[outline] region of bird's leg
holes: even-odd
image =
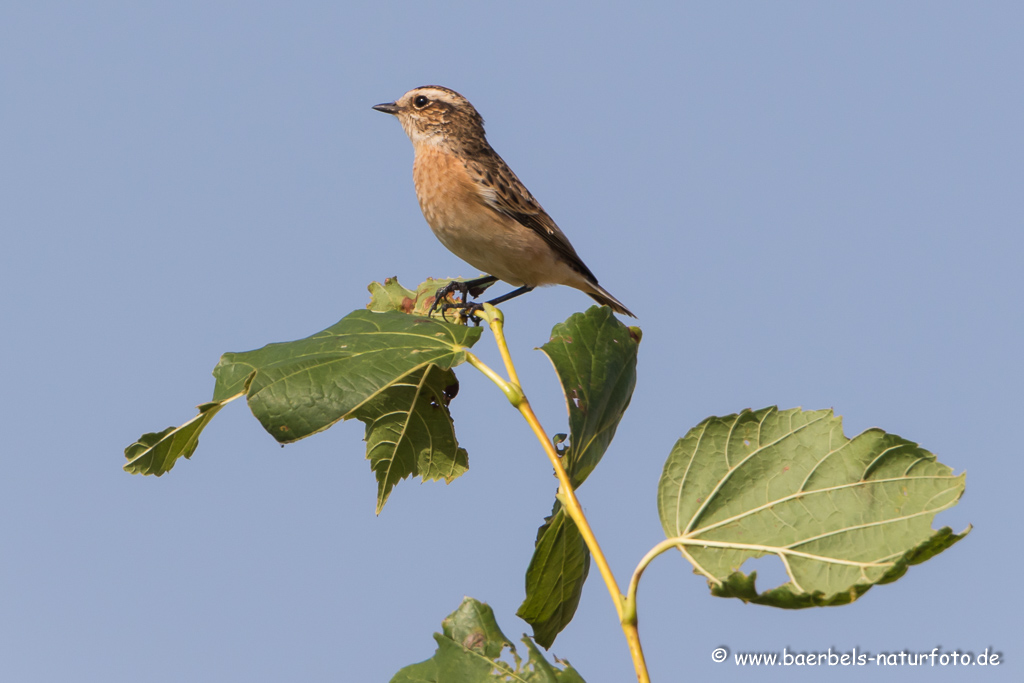
[[[468,320],[473,321],[476,325],[480,325],[481,320],[476,314],[477,311],[483,310],[483,305],[475,302],[464,302],[460,304],[447,304],[442,307],[442,318],[444,315],[444,311],[450,308],[456,308],[461,309]],[[492,305],[496,305],[504,302],[533,290],[534,286],[523,286],[504,295],[495,298],[485,303]]]
[[[473,280],[463,281],[453,281],[438,289],[428,314],[429,316],[436,310],[440,309],[442,319],[447,320],[445,313],[451,309],[461,309],[466,317],[479,325],[481,320],[474,313],[482,308],[482,304],[468,301],[469,296],[477,296],[483,292],[486,287],[499,279],[490,275]],[[525,285],[485,303],[496,305],[504,302],[533,290],[533,286]],[[455,292],[459,292],[462,300],[459,304],[446,303],[447,296]]]
[[[493,305],[499,304],[526,293],[532,291],[535,287],[527,285],[525,285],[508,293],[491,300],[485,303]]]
[[[486,286],[495,282],[499,279],[489,275],[477,279],[464,281],[452,281],[437,290],[432,304],[428,312],[428,316],[440,307],[442,318],[446,319],[444,315],[445,311],[451,308],[467,308],[469,296],[477,297],[485,290]],[[447,296],[458,291],[462,299],[461,304],[451,304],[446,302]]]
[[[498,281],[497,277],[488,275],[474,280],[469,280],[461,283],[469,294],[474,298],[485,292],[486,287]]]

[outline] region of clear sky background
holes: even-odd
[[[1011,2],[705,3],[17,3],[0,6],[0,378],[0,412],[6,425],[0,474],[0,681],[386,681],[399,667],[431,657],[441,621],[467,594],[493,605],[503,631],[515,639],[529,627],[515,616],[537,527],[551,507],[556,483],[530,432],[494,386],[466,365],[452,412],[472,469],[454,484],[402,482],[379,517],[358,421],[281,449],[239,402],[217,415],[192,458],[159,479],[122,473],[123,449],[143,433],[185,422],[211,394],[218,355],[307,336],[366,304],[368,282],[396,275],[409,287],[430,276],[477,275],[433,238],[413,197],[411,145],[395,120],[370,109],[424,83],[450,86],[471,100],[487,120],[490,141],[556,220],[606,287],[638,314],[644,332],[636,393],[614,444],[579,496],[623,586],[641,556],[663,537],[655,504],[656,483],[672,443],[704,417],[769,406],[835,409],[850,437],[873,425],[919,442],[967,478],[967,494],[936,526],[976,527],[963,543],[847,607],[786,612],[717,598],[674,552],[655,560],[640,586],[640,628],[653,678],[658,682],[708,680],[1021,680],[1021,465],[1024,134],[1024,8]],[[566,429],[564,403],[542,345],[554,324],[591,304],[579,291],[556,287],[505,304],[510,342],[527,391],[550,433]],[[733,651],[998,650],[1006,661],[999,669],[742,669],[709,656],[721,644]],[[632,666],[609,597],[594,572],[576,617],[552,648],[592,682],[633,680]],[[488,334],[478,346],[484,360],[498,362]]]

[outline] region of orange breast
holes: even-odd
[[[437,234],[455,229],[471,227],[485,208],[480,201],[473,182],[462,163],[456,156],[433,145],[421,145],[416,151],[413,173],[417,197],[422,211],[428,223]]]
[[[422,145],[417,147],[414,165],[414,178],[417,195],[422,211],[435,236],[452,252],[479,270],[517,286],[528,284],[532,286],[568,282],[567,278],[578,277],[571,268],[558,260],[554,251],[533,231],[489,207],[477,190],[476,185],[459,158],[436,146]]]

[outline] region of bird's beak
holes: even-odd
[[[372,108],[375,110],[393,115],[397,115],[399,110],[399,106],[394,102],[389,103],[385,103],[374,105]]]

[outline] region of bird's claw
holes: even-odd
[[[477,292],[465,281],[452,281],[436,290],[433,303],[428,311],[428,317],[433,315],[436,311],[440,313],[443,320],[449,322],[446,316],[448,310],[456,309],[462,311],[467,321],[471,321],[477,326],[481,325],[481,320],[475,313],[484,309],[482,304],[467,301],[470,295],[476,296],[483,292],[482,288]],[[454,293],[460,293],[461,301],[457,303],[448,302],[448,297]]]
[[[460,293],[464,303],[466,300],[468,289],[463,283],[456,281],[452,281],[438,289],[435,293],[433,302],[428,311],[428,316],[430,316],[436,311],[440,309],[442,318],[446,320],[444,314],[447,309],[458,306],[447,301],[448,296],[456,292]]]
[[[443,320],[449,322],[446,316],[446,312],[453,309],[460,311],[463,318],[467,321],[472,322],[475,326],[479,326],[482,322],[481,318],[476,313],[483,310],[483,304],[475,302],[467,302],[465,303],[446,303],[436,307],[440,313]]]

